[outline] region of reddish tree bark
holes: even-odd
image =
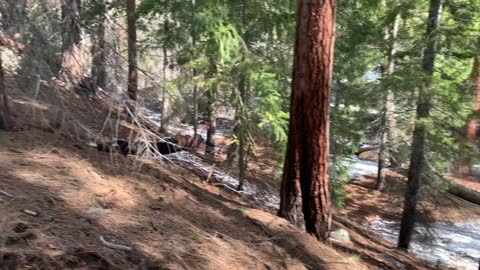
[[[301,197],[306,230],[321,240],[328,240],[331,221],[329,181],[328,177],[329,143],[330,92],[333,63],[334,40],[335,0],[298,0],[297,29],[294,60],[289,138],[281,193],[281,202],[279,214],[285,217],[289,217],[296,200]],[[301,186],[299,195],[297,186]]]
[[[473,64],[471,78],[471,94],[473,94],[474,101],[472,111],[476,112],[480,111],[480,36],[477,41],[477,50],[473,60]],[[460,134],[461,138],[467,143],[473,146],[479,147],[478,133],[479,127],[478,117],[471,117],[467,122]],[[471,160],[467,159],[458,160],[455,166],[455,172],[461,176],[465,175],[468,176],[472,174],[472,167]]]
[[[475,102],[473,108],[474,111],[480,111],[480,56],[478,55],[474,57],[474,62],[473,66],[471,79],[473,87],[473,93],[475,98]],[[472,119],[467,123],[466,130],[466,137],[469,143],[476,144],[477,131],[478,127],[477,119]],[[477,43],[480,51],[480,37]]]
[[[136,5],[135,0],[127,0],[127,6],[128,42],[128,61],[129,65],[128,80],[128,90],[127,90],[129,98],[133,100],[137,100],[138,79],[137,68],[137,47],[136,40],[137,42],[136,33]]]
[[[300,149],[296,146],[300,143],[296,141],[300,138],[296,133],[295,128],[297,125],[296,121],[292,116],[300,114],[293,109],[299,110],[292,105],[296,102],[294,101],[295,95],[291,94],[291,104],[290,113],[291,117],[289,127],[287,150],[283,171],[283,175],[280,193],[280,206],[278,215],[296,224],[298,223],[299,213],[298,209],[301,205],[300,200],[301,193],[300,186],[300,178],[299,153]]]

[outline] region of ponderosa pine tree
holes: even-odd
[[[127,0],[127,9],[128,41],[128,63],[129,67],[128,74],[128,86],[127,91],[129,98],[133,100],[137,100],[138,79],[137,68],[137,53],[136,20],[136,0]]]
[[[426,160],[426,150],[427,132],[425,122],[430,116],[431,104],[431,95],[429,90],[434,72],[435,60],[437,54],[438,36],[443,0],[430,0],[429,14],[427,21],[427,28],[425,36],[426,42],[422,63],[422,69],[427,77],[423,86],[419,88],[418,100],[416,112],[416,118],[412,146],[406,193],[399,237],[398,248],[404,249],[408,249],[411,239],[415,223],[418,194],[420,184],[425,175],[428,166]]]
[[[332,0],[315,0],[311,1],[299,0],[297,8],[297,29],[294,58],[293,82],[292,82],[290,126],[287,151],[281,194],[280,216],[289,218],[292,207],[291,202],[297,200],[291,196],[301,196],[303,213],[307,232],[324,241],[328,239],[331,222],[329,181],[328,174],[329,152],[329,141],[330,93],[333,64],[335,8],[336,2]],[[296,194],[295,189],[299,183],[301,194]]]

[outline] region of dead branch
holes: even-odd
[[[102,244],[107,247],[112,249],[116,249],[125,251],[132,252],[133,250],[133,248],[128,246],[115,244],[109,242],[105,240],[103,236],[100,236],[99,238]]]
[[[12,198],[14,198],[14,196],[7,192],[2,190],[0,190],[0,195],[2,195]]]
[[[31,216],[36,216],[34,217],[38,216],[38,212],[33,211],[26,209],[24,209],[23,212]]]

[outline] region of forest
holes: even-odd
[[[0,0],[0,270],[33,269],[206,269],[313,270],[436,269],[480,270],[480,0]]]

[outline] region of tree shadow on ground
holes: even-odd
[[[101,246],[99,239],[100,235],[114,237],[116,233],[113,229],[103,226],[84,213],[66,206],[64,198],[60,197],[48,188],[39,184],[34,184],[12,173],[1,173],[2,181],[2,188],[13,190],[14,198],[5,198],[0,229],[0,269],[26,269],[30,267],[34,269],[74,269],[81,268],[86,266],[91,269],[161,269],[160,265],[155,264],[156,259],[140,250],[136,249],[132,252],[113,250]],[[135,247],[134,243],[126,241],[125,245]],[[33,211],[28,213],[24,210]]]
[[[108,154],[91,152],[60,141],[45,148],[28,144],[8,145],[3,154],[10,155],[8,164],[0,162],[1,188],[14,194],[15,198],[4,198],[0,233],[0,265],[5,269],[15,269],[32,266],[42,269],[74,269],[86,266],[90,269],[206,269],[201,265],[206,265],[215,259],[212,254],[204,256],[210,242],[222,241],[219,245],[229,244],[234,250],[235,256],[243,252],[248,253],[249,260],[255,262],[259,269],[282,269],[284,263],[279,252],[292,252],[291,256],[306,265],[311,265],[317,255],[310,252],[308,246],[299,246],[293,250],[287,243],[271,241],[270,237],[245,217],[242,211],[248,205],[223,195],[212,193],[183,178],[194,177],[190,174],[172,176],[172,168],[152,162],[140,166],[127,157],[115,156],[113,163]],[[127,193],[135,193],[135,202],[127,207],[120,203],[110,203],[104,192],[95,192],[93,185],[88,187],[89,179],[72,179],[76,175],[69,175],[68,165],[57,164],[54,169],[45,156],[27,157],[27,153],[47,153],[67,159],[70,155],[81,164],[85,162],[94,168],[95,174],[126,187]],[[70,197],[85,189],[91,189],[86,204],[109,209],[117,220],[86,213],[85,209],[71,204]],[[100,236],[134,248],[133,252],[111,249],[101,245]],[[256,250],[257,244],[262,241],[271,242],[276,246],[271,253]],[[32,216],[22,211],[26,209],[37,212],[39,216]],[[271,259],[272,254],[279,258]],[[209,241],[201,241],[200,237]],[[316,269],[324,269],[317,265]]]

